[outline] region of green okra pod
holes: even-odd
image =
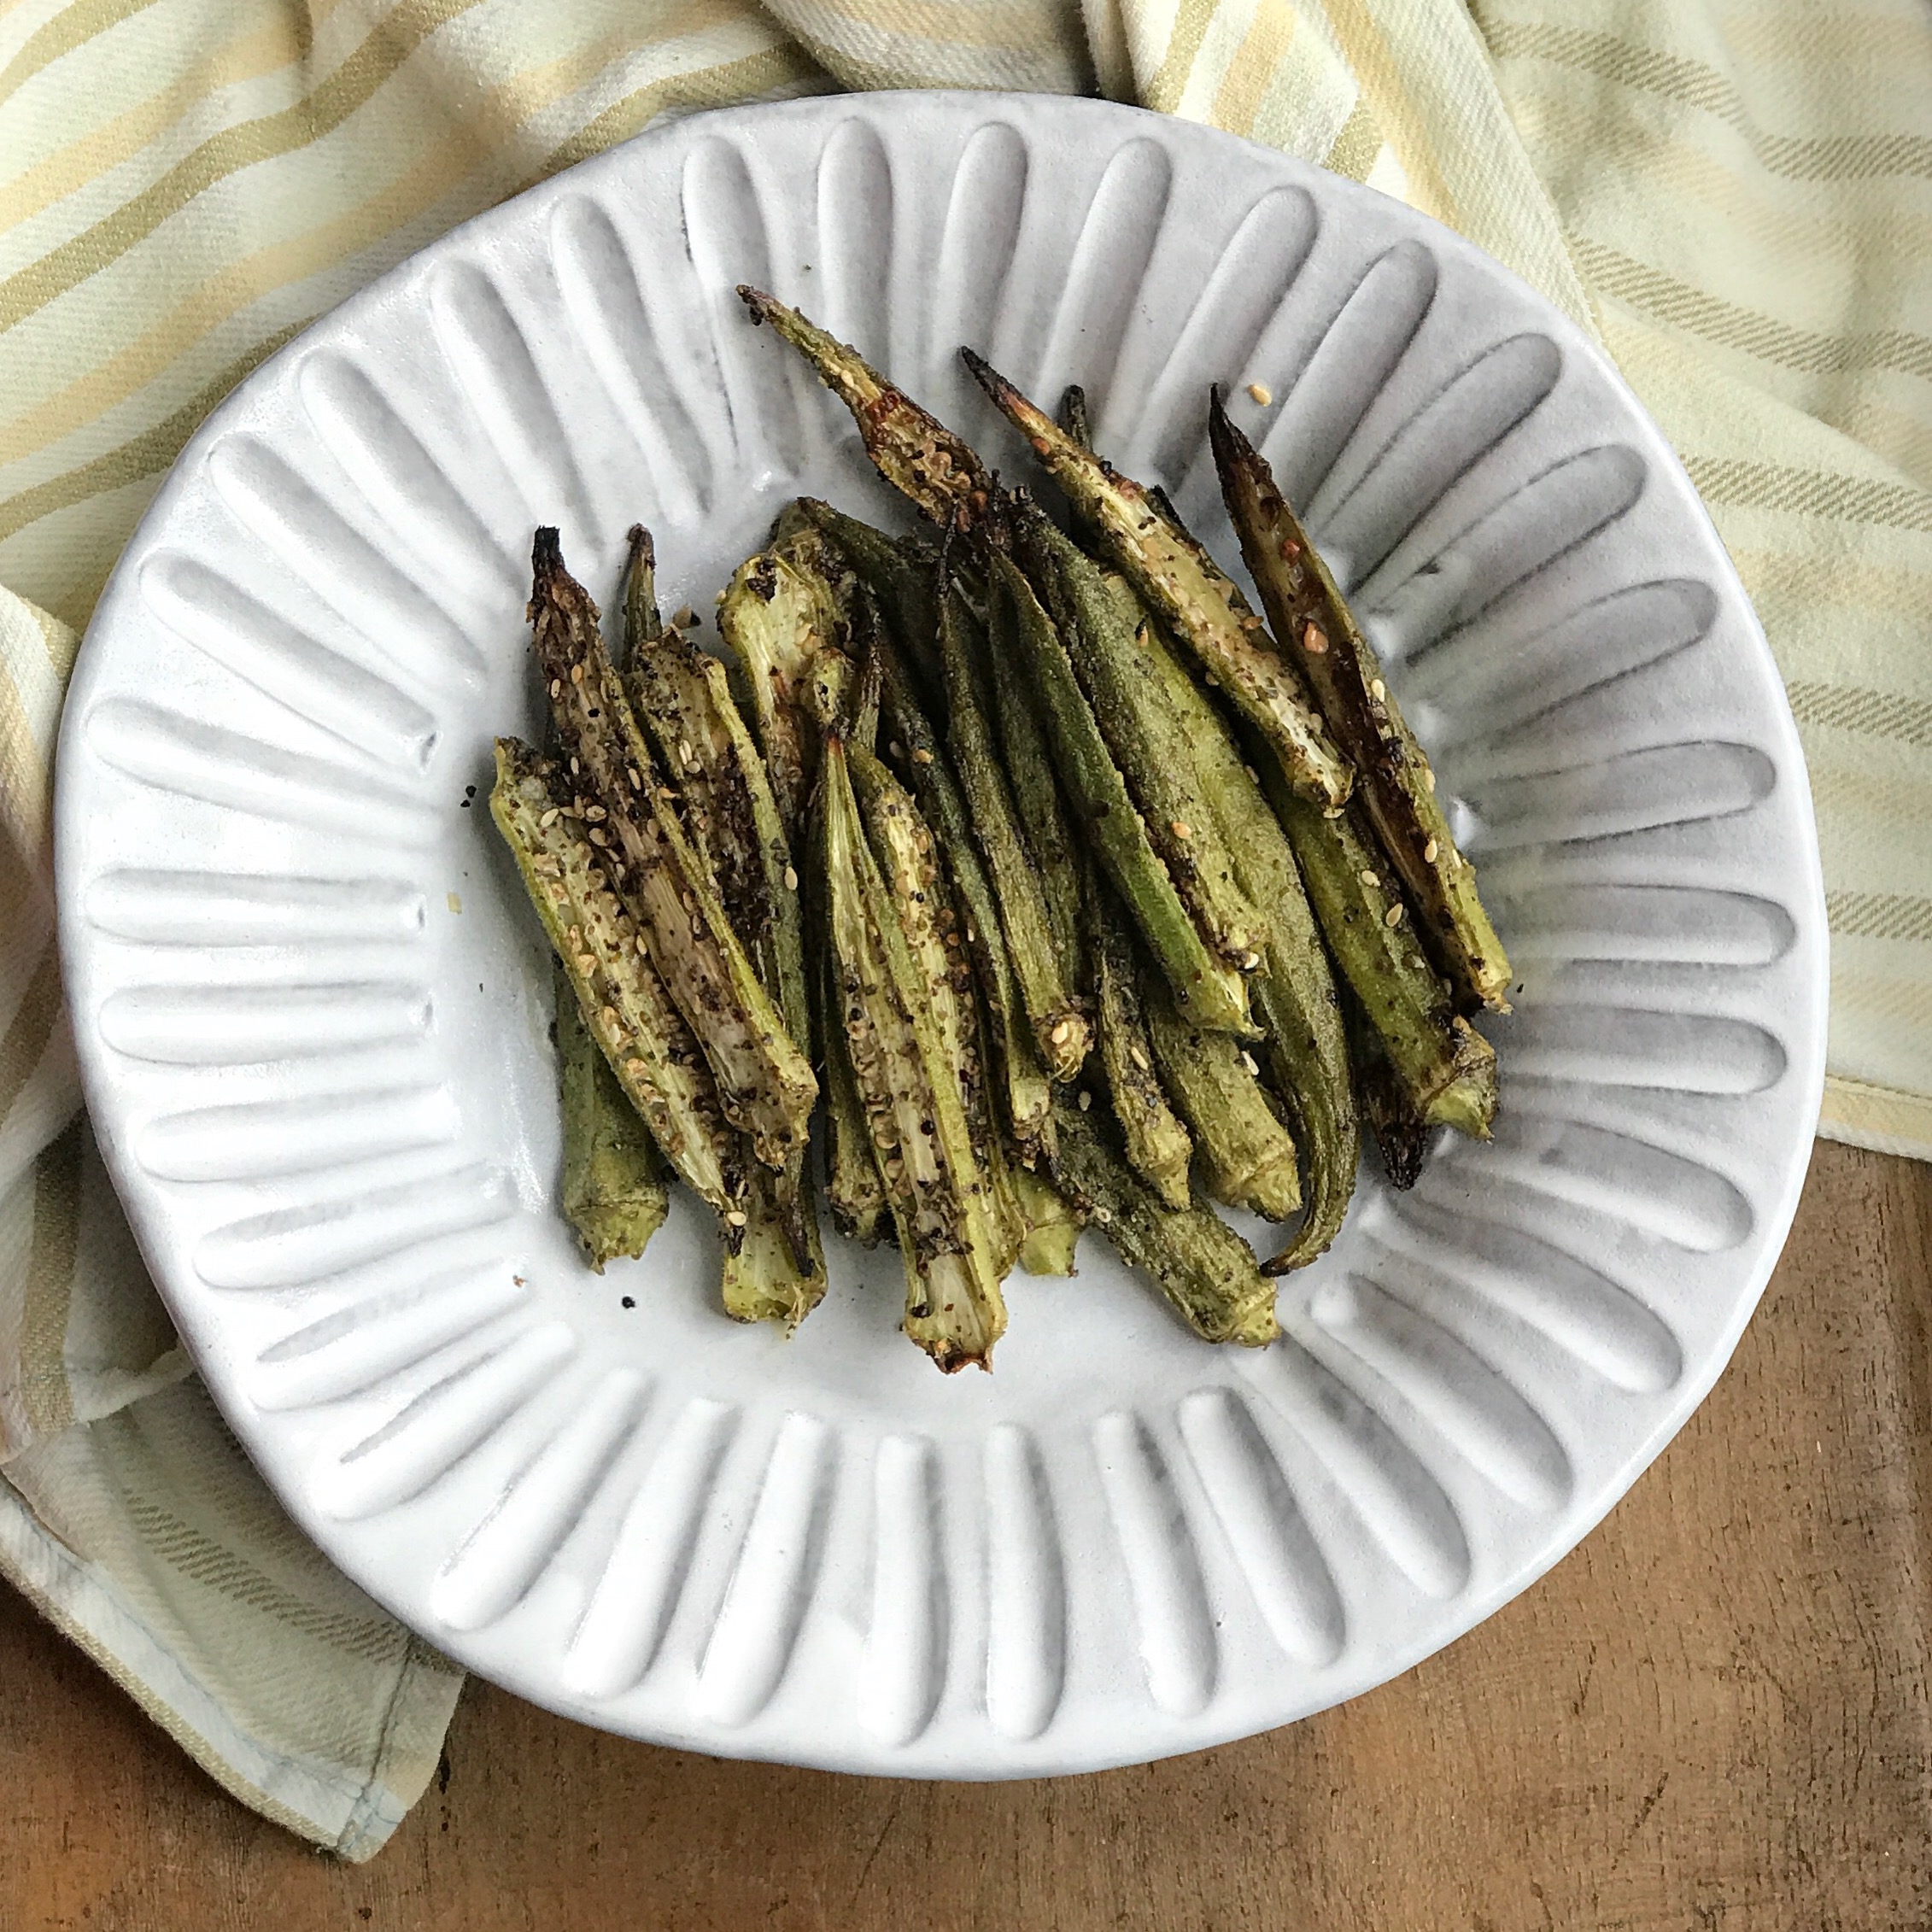
[[[963,348],[961,356],[986,393],[1020,431],[1137,592],[1166,621],[1269,746],[1294,787],[1326,806],[1345,801],[1355,781],[1348,762],[1329,735],[1294,664],[1277,649],[1238,589],[1199,545],[1154,506],[1144,486],[1119,474],[1064,431],[980,357]]]
[[[1018,1265],[1030,1274],[1047,1276],[1070,1276],[1075,1273],[1075,1251],[1084,1218],[1079,1209],[1043,1175],[1015,1163],[1011,1174],[1024,1230],[1018,1253]]]
[[[1382,1040],[1366,1019],[1351,992],[1344,996],[1344,1010],[1356,1067],[1362,1116],[1375,1139],[1387,1179],[1398,1191],[1413,1188],[1425,1163],[1433,1131],[1421,1118],[1390,1063]]]
[[[1292,1241],[1264,1266],[1276,1274],[1304,1266],[1326,1250],[1341,1227],[1355,1188],[1359,1157],[1359,1127],[1349,1050],[1333,972],[1293,852],[1253,769],[1246,764],[1223,718],[1156,634],[1148,640],[1151,659],[1172,711],[1182,720],[1200,779],[1235,863],[1237,878],[1270,922],[1270,938],[1250,992],[1265,1033],[1257,1052],[1276,1088],[1294,1110],[1306,1173],[1307,1213]]]
[[[987,512],[992,481],[972,448],[863,360],[855,351],[768,294],[742,284],[737,290],[756,323],[768,322],[809,360],[823,381],[851,409],[868,454],[886,480],[905,494],[924,515],[944,528],[971,530]]]
[[[648,936],[653,960],[711,1064],[727,1117],[749,1137],[758,1160],[777,1168],[803,1144],[817,1091],[810,1064],[729,923],[700,858],[668,806],[652,751],[601,637],[596,605],[563,566],[554,529],[536,532],[530,620],[572,790],[572,801],[587,823],[587,840],[602,854],[613,885]]]
[[[1356,998],[1415,1114],[1428,1125],[1449,1125],[1474,1138],[1488,1139],[1498,1097],[1495,1051],[1455,1010],[1449,988],[1419,947],[1408,911],[1379,847],[1351,805],[1332,818],[1276,785],[1270,799],[1289,837],[1329,950]]]
[[[822,758],[828,903],[840,1008],[856,1085],[863,1103],[907,1273],[905,1332],[947,1373],[974,1362],[985,1367],[1006,1321],[997,1262],[1004,1237],[992,1223],[988,1184],[975,1156],[960,1080],[948,1059],[923,971],[912,957],[893,895],[869,847],[840,740],[828,735]]]
[[[754,737],[765,761],[787,840],[798,840],[817,758],[818,734],[811,723],[805,687],[816,659],[840,643],[846,627],[832,587],[822,575],[785,550],[773,547],[748,558],[734,574],[716,613],[720,634],[736,658]]]
[[[1100,729],[1141,814],[1146,834],[1210,947],[1244,972],[1257,969],[1267,939],[1266,922],[1237,882],[1233,863],[1198,780],[1186,731],[1167,702],[1150,650],[1148,627],[1121,609],[1101,569],[1076,547],[1033,505],[1022,505],[1015,512],[1016,541],[1021,560],[1053,616]]]
[[[695,1037],[672,1001],[652,961],[641,929],[610,885],[606,854],[588,842],[585,824],[563,787],[569,782],[553,763],[515,739],[499,739],[490,809],[577,1001],[583,1020],[624,1094],[678,1175],[725,1221],[727,1245],[735,1245],[742,1226],[746,1182],[739,1136],[731,1130]]]
[[[747,1220],[736,1250],[728,1249],[722,1272],[721,1295],[726,1314],[745,1323],[777,1321],[789,1332],[819,1303],[826,1287],[826,1272],[818,1246],[816,1218],[810,1220],[810,1246],[803,1256],[796,1204],[799,1194],[786,1178],[760,1166],[752,1168],[744,1209]]]
[[[823,790],[816,789],[807,819],[807,844],[802,895],[805,910],[809,985],[816,1007],[813,1033],[823,1070],[825,1192],[828,1207],[838,1232],[869,1247],[880,1240],[887,1215],[884,1184],[878,1168],[867,1118],[851,1066],[830,930]],[[828,727],[835,730],[842,704],[834,696],[825,716]]]
[[[971,813],[946,752],[913,695],[889,645],[881,652],[883,712],[903,774],[935,836],[964,915],[964,936],[986,1011],[986,1033],[996,1084],[1004,1097],[1006,1123],[1024,1162],[1030,1165],[1050,1128],[1051,1081],[1042,1060],[1002,929],[994,893],[973,833]]]
[[[800,509],[847,559],[877,600],[879,608],[898,641],[925,677],[938,678],[936,557],[840,511],[819,499],[799,499]]]
[[[989,596],[987,611],[988,681],[999,746],[1022,837],[1039,881],[1054,940],[1069,985],[1084,986],[1088,979],[1082,909],[1084,892],[1082,850],[1068,817],[1048,742],[1027,679],[1016,631],[1017,617],[1011,598]]]
[[[1080,684],[1071,659],[1055,625],[1016,564],[996,550],[990,558],[991,598],[1011,601],[1010,635],[1016,641],[1059,758],[1062,781],[1071,810],[1188,1016],[1197,1026],[1244,1033],[1251,1029],[1244,975],[1209,948],[1146,831]]]
[[[950,712],[949,741],[954,766],[971,814],[974,834],[993,889],[1001,928],[1041,1058],[1053,1079],[1065,1081],[1077,1073],[1091,1043],[1091,1030],[1057,948],[1043,890],[1021,833],[1016,811],[996,752],[975,668],[975,622],[958,594],[949,592],[941,602],[939,632]]]
[[[1108,888],[1095,877],[1089,887],[1091,950],[1095,962],[1098,1042],[1112,1107],[1129,1163],[1170,1209],[1179,1211],[1190,1204],[1193,1139],[1172,1105],[1156,1070],[1146,1022],[1139,969],[1130,932]]]
[[[1278,1338],[1274,1285],[1259,1273],[1252,1250],[1212,1209],[1198,1203],[1177,1211],[1166,1205],[1109,1145],[1092,1116],[1057,1101],[1055,1178],[1067,1195],[1083,1204],[1125,1260],[1150,1275],[1193,1332],[1208,1341],[1264,1345]]]
[[[767,771],[730,692],[725,666],[676,630],[650,621],[654,603],[646,585],[652,568],[650,536],[636,524],[624,594],[632,658],[624,682],[677,796],[685,828],[710,873],[720,905],[793,1041],[810,1048],[811,1016],[805,986],[799,880]],[[809,1277],[823,1266],[811,1191],[805,1185],[806,1142],[801,1138],[787,1156],[772,1206],[786,1227],[799,1269]]]
[[[1148,1030],[1162,1082],[1192,1131],[1203,1183],[1210,1196],[1231,1206],[1248,1209],[1273,1221],[1285,1221],[1302,1203],[1294,1140],[1275,1114],[1260,1080],[1260,1068],[1252,1053],[1227,1034],[1207,1033],[1188,1026],[1177,1014],[1162,991],[1148,1005]]]
[[[559,960],[554,975],[563,1139],[562,1209],[597,1273],[612,1259],[639,1257],[668,1214],[667,1163],[643,1120],[629,1102],[585,1022],[571,977]]]
[[[1478,897],[1474,869],[1460,851],[1436,791],[1435,775],[1330,571],[1276,485],[1268,465],[1227,416],[1216,391],[1211,407],[1210,434],[1224,497],[1268,617],[1285,650],[1295,653],[1332,733],[1357,771],[1359,797],[1411,902],[1427,948],[1465,1010],[1508,1010],[1509,966],[1502,945]]]

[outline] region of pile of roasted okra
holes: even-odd
[[[728,1313],[795,1326],[824,1292],[817,1186],[841,1234],[898,1244],[907,1283],[903,1330],[944,1369],[986,1363],[1007,1320],[1001,1285],[1012,1268],[1068,1274],[1081,1226],[1095,1224],[1204,1340],[1263,1344],[1276,1336],[1273,1279],[1322,1254],[1344,1221],[1366,1123],[1396,1186],[1411,1184],[1435,1127],[1486,1138],[1497,1098],[1496,1057],[1469,1017],[1506,1007],[1509,967],[1436,794],[1434,776],[1336,586],[1258,454],[1214,397],[1209,426],[1226,501],[1265,614],[1255,612],[1159,494],[1115,472],[1092,448],[1077,389],[1051,419],[969,351],[964,360],[1066,498],[1073,536],[852,351],[769,296],[741,290],[753,320],[771,323],[852,410],[871,460],[934,528],[931,537],[893,536],[811,499],[793,503],[719,600],[720,657],[659,614],[651,539],[636,529],[616,625],[566,572],[554,530],[536,532],[530,619],[553,725],[545,747],[501,739],[492,808],[556,952],[566,1211],[594,1264],[640,1252],[664,1217],[673,1174],[717,1215]],[[1293,1227],[1264,1262],[1209,1203]]]

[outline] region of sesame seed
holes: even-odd
[[[726,590],[721,589],[714,594],[714,607],[722,607],[726,600]]]
[[[1091,1109],[1092,1097],[1090,1091],[1083,1089],[1079,1094],[1078,1104],[1080,1110],[1084,1113]]]
[[[1436,838],[1432,837],[1428,840],[1424,847],[1422,855],[1425,864],[1434,864],[1438,857],[1439,850],[1439,842]]]
[[[548,688],[548,693],[552,699],[555,699],[560,695],[562,688],[561,680],[553,677],[549,682]]]
[[[543,812],[539,820],[540,829],[547,829],[555,823],[560,815],[560,808],[553,806]]]
[[[1253,382],[1247,386],[1248,394],[1256,405],[1266,407],[1272,402],[1272,392],[1267,385],[1259,382]]]
[[[1404,913],[1403,905],[1398,901],[1390,905],[1385,915],[1384,922],[1388,927],[1392,928],[1401,924]]]
[[[1171,822],[1170,828],[1174,835],[1179,840],[1185,841],[1191,838],[1191,828],[1184,821],[1177,820]]]
[[[580,663],[572,665],[570,674],[570,681],[573,687],[581,687],[583,681],[583,665]]]
[[[1130,1057],[1137,1066],[1144,1071],[1150,1070],[1150,1063],[1145,1050],[1136,1042],[1130,1048]]]
[[[1436,789],[1436,777],[1431,768],[1425,765],[1423,769],[1424,782],[1428,791],[1432,794]]]
[[[1325,653],[1329,647],[1324,633],[1311,622],[1305,625],[1302,640],[1304,649],[1311,654],[1318,655]]]
[[[747,1217],[743,1211],[734,1209],[728,1212],[725,1217],[728,1224],[735,1227],[742,1228],[746,1225]]]
[[[922,765],[930,764],[933,761],[933,753],[923,746],[915,750],[911,755],[913,763]]]
[[[1373,869],[1364,869],[1360,875],[1361,883],[1371,887],[1378,887],[1380,882],[1378,874]]]
[[[796,891],[799,885],[799,875],[793,867],[787,865],[783,875],[784,883],[787,890]]]
[[[1259,783],[1259,774],[1252,764],[1244,764],[1244,770],[1251,781]]]
[[[588,975],[594,970],[595,961],[593,956],[587,952],[582,952],[577,955],[576,963],[581,973]]]
[[[1386,688],[1383,680],[1379,677],[1370,680],[1369,688],[1371,697],[1377,702],[1382,702],[1386,698]]]
[[[1243,1065],[1250,1075],[1258,1078],[1260,1074],[1260,1069],[1258,1064],[1251,1052],[1243,1049],[1240,1057]]]

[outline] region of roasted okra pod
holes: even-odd
[[[781,1168],[804,1140],[817,1090],[809,1062],[789,1033],[720,905],[703,864],[666,804],[655,760],[600,635],[596,604],[564,568],[554,529],[537,531],[530,617],[577,807],[618,893],[649,936],[652,956],[712,1068],[727,1117],[749,1136],[758,1160]]]
[[[1285,650],[1296,653],[1333,734],[1357,770],[1360,798],[1415,912],[1426,946],[1465,1010],[1507,1010],[1510,971],[1504,949],[1478,895],[1475,870],[1458,847],[1436,789],[1435,774],[1326,565],[1277,488],[1268,465],[1226,413],[1217,391],[1211,404],[1211,437],[1226,502],[1270,622]]]
[[[611,1259],[640,1257],[668,1214],[667,1163],[638,1111],[631,1105],[587,1025],[572,981],[559,959],[554,975],[563,1149],[561,1203],[565,1218],[577,1233],[594,1270],[600,1274]]]
[[[913,957],[893,893],[869,847],[840,741],[826,741],[823,760],[827,895],[840,1007],[856,1084],[865,1113],[907,1272],[905,1331],[946,1371],[986,1362],[1006,1320],[998,1260],[1002,1242],[987,1181],[975,1154],[963,1090],[931,1006],[928,976]]]
[[[1061,1102],[1057,1104],[1056,1178],[1068,1195],[1086,1206],[1092,1219],[1127,1262],[1148,1273],[1191,1330],[1204,1340],[1262,1346],[1278,1338],[1274,1284],[1261,1274],[1251,1250],[1210,1209],[1195,1204],[1177,1211],[1168,1207],[1109,1144],[1093,1117]]]
[[[1269,745],[1295,788],[1326,806],[1344,801],[1353,785],[1353,772],[1326,729],[1296,669],[1277,649],[1236,586],[1196,542],[1154,506],[1145,487],[1116,473],[1091,450],[1084,448],[973,351],[962,349],[963,358],[988,395],[1024,436],[1109,554],[1152,609],[1162,617]]]

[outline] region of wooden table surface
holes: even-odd
[[[1821,1145],[1788,1251],[1732,1365],[1700,1413],[1601,1527],[1549,1576],[1462,1642],[1368,1696],[1285,1730],[1188,1758],[1084,1778],[975,1788],[863,1779],[704,1759],[601,1736],[472,1682],[452,1730],[442,1776],[382,1854],[359,1869],[321,1859],[229,1800],[89,1664],[0,1590],[0,1925],[9,1932],[307,1932],[321,1928],[746,1932],[746,1928],[1068,1932],[1121,1926],[1186,1932],[1687,1928],[1699,1932],[1932,1927],[1932,1707],[1928,1700],[1932,1445],[1932,1168]]]

